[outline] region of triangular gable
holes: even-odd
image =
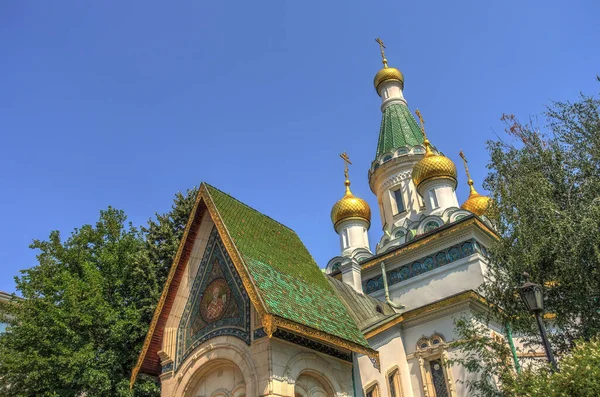
[[[165,325],[196,238],[203,213],[208,212],[254,306],[261,318],[266,332],[270,337],[278,327],[346,349],[367,355],[378,361],[378,353],[369,347],[368,343],[329,284],[309,253],[296,234],[290,229],[215,188],[203,183],[200,188],[177,253],[172,265],[137,363],[132,372],[131,386],[139,372],[158,375],[161,370],[159,357]]]
[[[216,228],[213,227],[197,271],[177,329],[177,346],[174,364],[175,369],[200,345],[207,340],[219,336],[233,336],[243,340],[246,344],[250,344],[250,301],[242,282],[225,248]]]

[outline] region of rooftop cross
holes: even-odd
[[[352,164],[349,157],[346,152],[343,152],[340,156],[344,161],[345,167],[344,171],[346,180],[348,180],[348,164]]]
[[[422,133],[425,139],[426,141],[427,139],[427,137],[425,131],[424,124],[424,120],[421,113],[419,109],[416,109],[415,113],[419,119]]]
[[[473,184],[467,164],[468,162],[462,150],[460,150],[459,154],[463,161],[465,170],[467,175],[468,180],[468,184],[471,186]]]
[[[380,38],[377,38],[376,41],[380,46],[381,54],[382,58],[382,62],[384,66],[384,68],[386,68],[388,67],[387,60],[385,57],[385,48],[386,48],[383,42]]]

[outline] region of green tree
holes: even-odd
[[[503,390],[507,396],[524,397],[569,397],[576,396],[595,397],[600,396],[600,339],[595,337],[588,341],[578,341],[572,351],[561,358],[561,371],[557,373],[552,373],[548,366],[538,367],[528,367],[518,376],[513,376],[510,382],[505,382]]]
[[[526,348],[534,346],[540,349],[540,337],[532,316],[527,312],[516,291],[522,283],[522,274],[525,270],[532,275],[532,281],[545,286],[546,311],[552,315],[547,319],[552,330],[550,334],[553,350],[559,357],[570,354],[577,339],[588,341],[600,332],[600,100],[582,94],[577,102],[555,102],[548,109],[545,115],[547,122],[542,131],[530,123],[523,124],[510,114],[502,117],[507,124],[506,137],[488,143],[491,160],[485,186],[491,193],[494,202],[490,217],[495,224],[500,238],[490,251],[489,275],[480,290],[489,303],[489,320],[511,325],[513,329],[525,343]],[[464,339],[456,345],[465,355],[460,364],[483,372],[485,376],[469,385],[481,395],[503,395],[503,391],[494,391],[493,380],[500,380],[500,384],[509,385],[511,377],[510,360],[486,360],[486,354],[498,347],[480,342],[486,337],[475,325],[479,322],[463,320],[457,322],[459,334]],[[532,377],[543,373],[531,368],[522,375]],[[503,352],[497,349],[491,356],[503,357]]]
[[[155,379],[139,378],[133,390],[129,391],[129,378],[136,361],[169,269],[195,198],[196,189],[191,189],[185,194],[177,193],[171,211],[148,221],[148,226],[140,229],[126,223],[126,214],[110,207],[100,213],[100,218],[95,225],[85,225],[75,231],[63,242],[58,231],[52,232],[47,241],[34,241],[30,248],[38,250],[38,265],[23,271],[21,277],[16,278],[17,289],[24,299],[3,307],[4,313],[15,317],[9,332],[0,336],[0,396],[159,396],[159,388]]]

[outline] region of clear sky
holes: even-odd
[[[598,93],[595,75],[600,73],[599,28],[600,3],[596,1],[503,1],[499,2],[349,1],[71,1],[3,1],[0,7],[0,146],[0,290],[12,292],[18,270],[36,265],[35,252],[27,247],[33,239],[45,239],[53,228],[67,236],[76,227],[96,221],[100,210],[110,205],[125,210],[131,221],[140,225],[155,213],[169,210],[174,193],[206,181],[296,230],[322,268],[340,249],[329,216],[332,205],[343,195],[343,163],[337,154],[346,150],[354,162],[350,172],[354,194],[366,199],[374,210],[370,238],[373,247],[382,234],[376,199],[367,186],[367,169],[374,158],[380,121],[380,102],[371,81],[381,65],[376,36],[385,40],[389,63],[405,75],[405,94],[410,108],[422,110],[430,140],[461,167],[458,151],[464,149],[478,188],[486,174],[487,155],[484,144],[504,128],[499,119],[503,112],[526,118],[539,114],[551,100],[575,100],[579,92]],[[458,192],[461,203],[467,197],[467,189],[462,172]]]

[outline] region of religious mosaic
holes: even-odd
[[[217,229],[213,228],[197,273],[187,302],[184,310],[178,332],[177,358],[175,367],[183,362],[196,347],[207,340],[218,336],[227,335],[235,336],[250,344],[250,307],[249,298],[244,288],[241,280],[219,237]]]

